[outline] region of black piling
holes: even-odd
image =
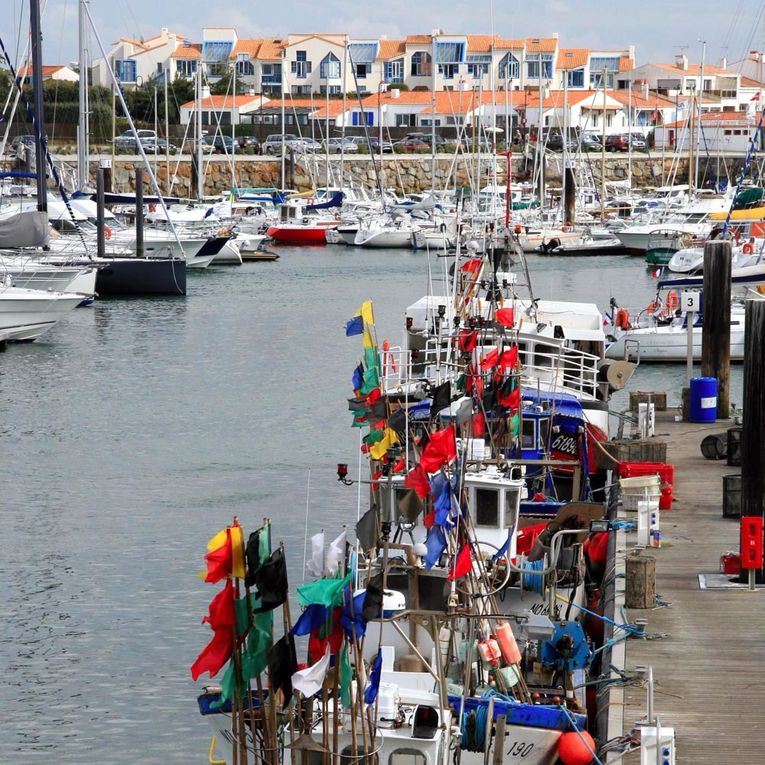
[[[135,191],[136,201],[135,217],[136,233],[136,256],[140,258],[144,257],[144,227],[143,182],[143,167],[135,167],[135,181],[136,187]]]
[[[100,259],[105,256],[105,245],[106,237],[104,207],[104,186],[105,188],[104,168],[100,167],[97,169],[96,182],[97,225],[97,254]]]
[[[565,221],[566,225],[573,225],[576,217],[575,211],[576,197],[576,183],[574,173],[571,168],[566,167],[564,170],[565,178],[565,195],[564,199]]]
[[[731,294],[731,245],[729,241],[707,241],[704,246],[703,297],[703,324],[701,374],[706,377],[715,377],[717,381],[717,417],[721,419],[729,417],[730,337]]]
[[[100,168],[103,172],[103,180],[105,192],[111,193],[113,192],[112,181],[112,172],[113,172],[111,160],[103,160]]]

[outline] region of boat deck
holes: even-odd
[[[708,426],[673,421],[674,411],[656,425],[656,433],[667,441],[667,460],[675,465],[675,500],[671,511],[663,511],[660,520],[663,548],[656,550],[656,594],[672,606],[629,611],[629,619],[647,618],[646,635],[656,637],[646,641],[631,639],[626,642],[626,671],[640,665],[652,666],[655,680],[655,710],[663,726],[675,727],[678,763],[698,765],[761,765],[765,760],[765,729],[762,725],[762,702],[765,691],[765,589],[700,589],[699,573],[718,573],[720,554],[739,548],[739,521],[722,517],[722,475],[740,473],[740,468],[728,466],[725,460],[716,462],[704,459],[700,451],[701,440],[711,433],[724,432],[731,424],[724,420]],[[646,694],[643,688],[624,688],[624,732],[629,732],[646,713]],[[637,751],[622,759],[627,764],[641,761]]]

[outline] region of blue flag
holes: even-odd
[[[366,596],[366,590],[353,597],[353,608],[351,608],[351,604],[350,585],[345,588],[344,597],[344,606],[340,621],[350,641],[354,634],[359,638],[365,635],[367,622],[363,616],[364,603]]]
[[[364,323],[361,315],[357,315],[346,322],[345,335],[348,336],[361,335],[364,330]]]
[[[373,704],[378,694],[381,676],[382,656],[381,652],[379,651],[374,663],[370,675],[369,683],[364,693],[364,700],[367,705]]]
[[[427,549],[427,553],[425,557],[426,565],[427,570],[431,569],[438,561],[438,560],[443,553],[447,546],[447,542],[441,527],[435,525],[429,530],[425,544]]]
[[[353,390],[360,390],[363,384],[363,374],[364,370],[362,365],[360,363],[354,370],[352,380]]]
[[[311,604],[306,608],[290,631],[291,635],[305,635],[309,634],[315,630],[322,627],[326,624],[328,616],[328,610],[325,606],[318,604]]]

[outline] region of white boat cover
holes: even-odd
[[[37,247],[47,246],[48,242],[48,235],[49,229],[47,213],[35,210],[30,211],[23,211],[0,219],[0,248]]]

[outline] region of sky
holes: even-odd
[[[700,62],[703,39],[707,42],[706,63],[718,64],[724,55],[730,63],[741,59],[751,49],[765,50],[765,0],[558,0],[537,0],[531,3],[506,0],[283,0],[115,0],[89,0],[91,13],[105,47],[121,36],[150,37],[163,26],[199,41],[203,26],[233,26],[240,37],[265,37],[307,32],[346,32],[352,35],[396,38],[415,33],[426,34],[438,27],[448,33],[490,33],[493,23],[495,34],[506,37],[544,37],[558,31],[561,46],[615,49],[636,45],[638,63],[670,61],[683,49],[691,62]],[[77,0],[39,0],[43,5],[44,64],[66,63],[77,59]],[[0,0],[0,36],[13,61],[26,43],[19,35],[20,22],[25,29],[29,0]]]

